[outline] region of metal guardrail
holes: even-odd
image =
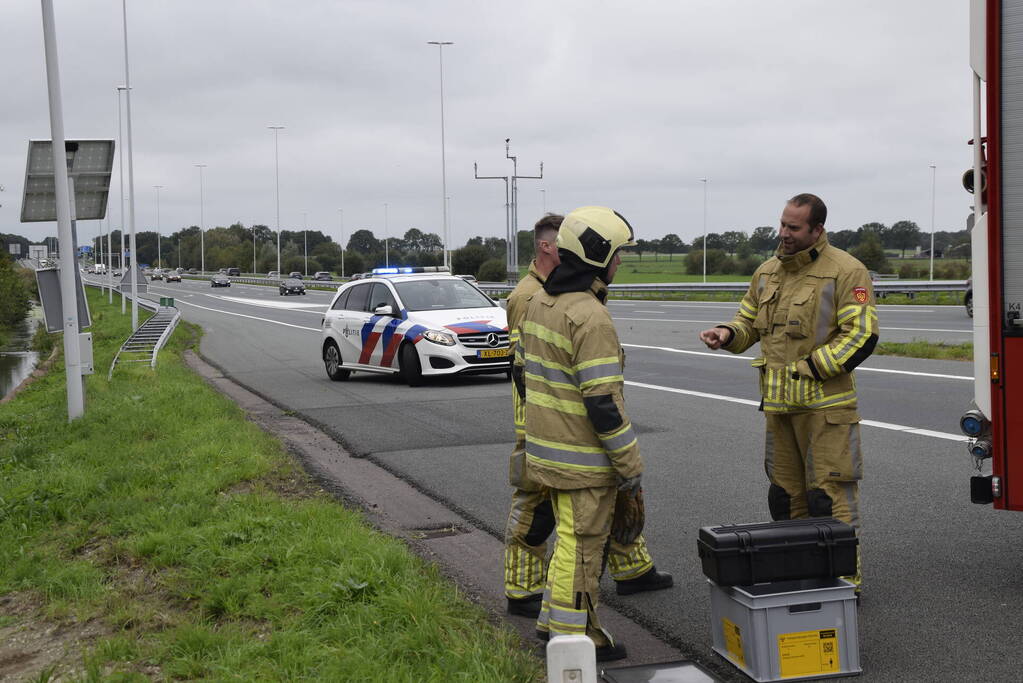
[[[699,283],[653,283],[631,284],[613,284],[608,287],[612,295],[628,296],[655,293],[663,295],[699,292],[745,292],[749,286],[748,282],[703,282]],[[912,294],[929,291],[947,291],[964,292],[967,288],[966,281],[953,280],[931,281],[918,281],[882,280],[873,282],[874,291],[880,295],[899,293]],[[514,286],[504,283],[477,283],[478,287],[489,295],[505,295],[512,290]]]

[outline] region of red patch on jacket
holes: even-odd
[[[867,302],[868,296],[867,289],[864,287],[855,287],[853,291],[854,298],[857,302],[862,304]]]

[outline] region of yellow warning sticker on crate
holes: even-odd
[[[722,626],[726,650],[731,658],[738,664],[743,667],[746,665],[744,657],[741,629],[737,625],[726,618],[722,618]]]
[[[840,662],[838,648],[838,633],[836,628],[784,634],[778,635],[778,641],[780,668],[780,677],[785,678],[819,674],[836,673],[840,671]]]

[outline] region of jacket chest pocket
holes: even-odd
[[[796,291],[791,300],[785,323],[785,332],[789,337],[799,339],[811,336],[816,302],[816,288],[812,286],[805,286]]]
[[[777,299],[778,283],[768,283],[760,295],[758,303],[757,315],[753,322],[753,327],[758,330],[761,336],[765,336],[771,331],[773,314],[777,304]]]

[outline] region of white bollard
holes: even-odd
[[[595,649],[594,643],[589,637],[582,635],[564,635],[551,638],[546,647],[547,669],[547,683],[598,683]]]

